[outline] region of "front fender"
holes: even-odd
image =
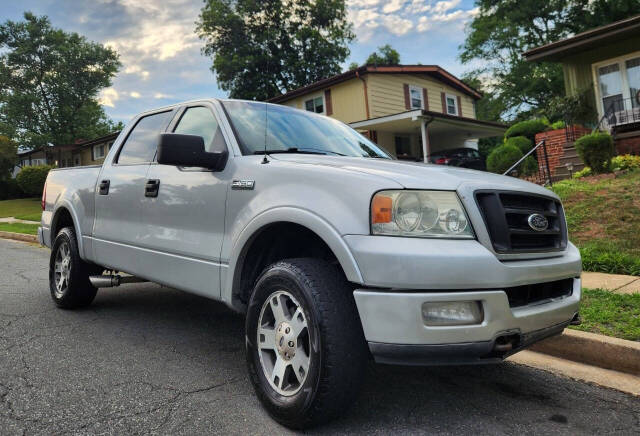
[[[364,283],[359,267],[348,246],[337,230],[327,221],[315,214],[305,209],[293,207],[278,207],[263,212],[252,219],[242,230],[233,242],[227,269],[222,267],[221,276],[222,300],[232,306],[235,274],[238,270],[238,263],[246,245],[259,230],[268,225],[279,222],[288,222],[300,225],[307,228],[317,234],[330,248],[340,264],[348,280],[355,283]]]

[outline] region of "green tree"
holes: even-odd
[[[480,120],[502,122],[501,115],[505,110],[503,103],[492,91],[491,87],[484,82],[481,77],[477,76],[472,73],[467,73],[461,78],[465,83],[477,90],[482,94],[481,98],[475,102],[475,108],[476,118]],[[486,159],[493,149],[502,144],[502,137],[489,137],[478,139],[478,149],[483,159]]]
[[[230,97],[263,100],[279,95],[284,92],[306,85],[341,72],[341,65],[349,54],[348,43],[354,39],[352,25],[348,22],[345,0],[321,0],[296,2],[294,8],[289,0],[206,0],[197,22],[197,33],[205,43],[202,53],[213,58],[211,70],[216,74],[219,87],[229,92]]]
[[[0,181],[4,181],[10,178],[11,173],[17,162],[17,144],[9,139],[8,137],[0,135]]]
[[[400,64],[400,54],[389,44],[385,44],[387,45],[380,46],[377,51],[370,54],[366,61],[366,64],[381,66],[396,65]]]
[[[543,62],[537,63],[524,61],[522,54],[526,50],[562,39],[572,34],[640,13],[640,3],[636,0],[549,0],[542,2],[535,0],[475,0],[479,11],[468,27],[466,40],[461,47],[461,62],[483,65],[473,71],[474,76],[490,75],[494,95],[502,107],[501,117],[525,119],[548,105],[554,97],[564,95],[563,75],[560,64]]]
[[[48,144],[68,144],[79,138],[92,138],[109,132],[114,128],[95,98],[102,88],[109,86],[120,64],[114,51],[99,44],[90,42],[76,33],[68,33],[52,27],[47,17],[38,17],[26,11],[24,21],[16,22],[9,20],[0,26],[0,129],[22,146],[31,148]]]

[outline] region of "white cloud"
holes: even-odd
[[[412,0],[411,4],[405,7],[406,12],[410,13],[411,14],[427,12],[427,11],[431,10],[432,6],[424,0]]]
[[[375,6],[379,4],[382,0],[348,0],[347,3],[348,8],[367,7]]]
[[[140,93],[135,91],[131,91],[129,94],[130,97],[135,98],[136,98],[136,99],[141,97],[141,95]]]
[[[389,0],[385,5],[382,10],[385,13],[392,13],[397,11],[402,8],[403,4],[404,4],[405,0]]]
[[[443,1],[439,1],[433,6],[432,11],[437,14],[440,14],[452,9],[456,7],[460,4],[461,0],[448,0]]]
[[[115,107],[115,103],[119,98],[119,94],[113,87],[109,87],[102,90],[99,95],[98,100],[99,104],[110,107]]]
[[[401,36],[406,34],[413,28],[413,24],[411,20],[395,15],[386,15],[382,17],[382,22],[385,28],[391,33],[398,36]]]
[[[424,32],[428,30],[432,27],[430,22],[429,21],[426,16],[421,16],[418,21],[416,28],[419,32]]]
[[[154,96],[155,99],[166,99],[173,98],[172,96],[167,94],[161,93],[157,92],[159,93],[155,93]]]

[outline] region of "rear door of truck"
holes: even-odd
[[[150,257],[143,238],[145,227],[141,219],[141,210],[147,190],[147,175],[150,164],[154,158],[160,133],[165,132],[176,110],[166,110],[143,115],[135,121],[135,125],[128,133],[122,144],[112,158],[106,160],[99,177],[95,195],[95,218],[93,234],[94,257],[96,262],[104,266],[131,273],[136,274],[145,263],[145,256]]]

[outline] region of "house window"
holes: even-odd
[[[452,115],[458,116],[459,114],[459,109],[457,104],[457,100],[456,96],[447,94],[446,97],[446,106],[447,114]]]
[[[640,102],[637,101],[637,96],[640,91],[640,60],[639,51],[630,55],[615,59],[611,59],[593,66],[594,74],[597,81],[597,89],[599,96],[598,106],[601,115],[614,115],[618,122],[626,122],[627,116],[632,115],[637,111],[640,106]],[[619,112],[628,111],[628,113],[617,114]]]
[[[403,156],[409,156],[411,153],[411,142],[409,136],[395,136],[395,142],[396,156],[402,157]]]
[[[305,109],[308,111],[322,114],[323,112],[324,114],[324,103],[323,98],[321,95],[320,97],[316,97],[305,101]]]
[[[411,109],[421,109],[424,107],[423,102],[423,97],[422,88],[414,86],[409,86],[410,99]]]
[[[105,154],[105,144],[100,144],[93,146],[93,159],[95,160],[99,159],[104,158]]]
[[[77,155],[75,158],[75,166],[79,166],[80,164],[80,159]]]

